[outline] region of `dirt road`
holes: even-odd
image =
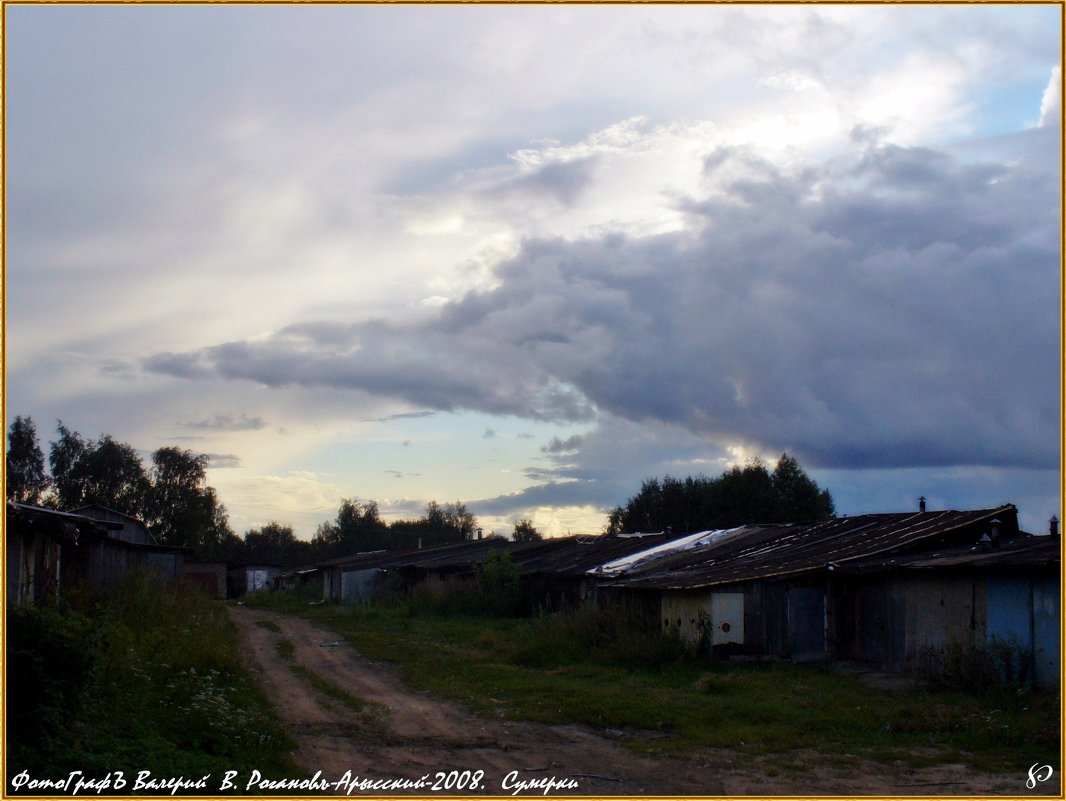
[[[416,786],[345,786],[336,795],[356,787],[352,795],[510,795],[518,792],[524,795],[621,795],[951,795],[1058,794],[1058,775],[1032,790],[1025,788],[1026,776],[978,774],[958,764],[915,770],[903,766],[874,763],[854,757],[801,752],[781,757],[753,757],[737,751],[707,751],[681,758],[648,759],[625,748],[618,735],[579,726],[557,726],[489,720],[473,716],[457,706],[405,687],[392,665],[366,659],[332,633],[300,618],[234,606],[231,610],[246,659],[296,741],[295,761],[312,776],[319,771],[328,782],[349,777],[377,781],[406,780]]]

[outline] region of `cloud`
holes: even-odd
[[[241,467],[241,460],[239,456],[232,454],[206,454],[209,460],[209,467],[213,469],[218,469],[237,468]]]
[[[392,414],[383,417],[363,418],[368,422],[376,422],[380,423],[401,420],[427,418],[437,413],[432,410],[424,410],[412,412],[404,412]]]
[[[654,421],[636,422],[602,413],[596,423],[586,434],[573,436],[561,441],[556,437],[542,450],[541,465],[527,468],[526,475],[533,484],[523,490],[477,501],[474,507],[479,513],[524,514],[535,508],[551,506],[570,506],[606,510],[623,503],[639,489],[641,481],[652,476],[705,474],[717,475],[737,460],[734,452],[693,435],[683,427]]]
[[[773,72],[759,81],[760,85],[797,92],[804,92],[824,90],[824,86],[816,79],[795,70]]]
[[[537,158],[529,151],[522,151],[514,157],[521,163],[530,155],[531,161],[519,176],[493,189],[489,194],[503,198],[514,195],[532,195],[536,198],[548,197],[565,207],[571,207],[578,201],[586,189],[593,185],[593,171],[597,163],[596,155],[586,155],[558,160],[548,159],[542,164],[536,164]]]
[[[643,237],[609,235],[573,240],[534,238],[497,270],[495,289],[469,293],[426,320],[296,324],[262,340],[235,341],[183,354],[163,354],[145,361],[146,369],[182,378],[207,375],[280,386],[291,384],[358,389],[438,410],[468,410],[560,422],[592,421],[605,412],[625,420],[667,423],[711,442],[748,441],[797,452],[824,468],[977,464],[1046,466],[1056,462],[1057,390],[1057,173],[1045,165],[1055,162],[1057,147],[1052,133],[1034,129],[1019,140],[1030,153],[1021,162],[963,163],[946,152],[859,138],[849,155],[787,169],[743,149],[709,154],[703,197],[684,200],[687,230]]]
[[[1052,70],[1048,83],[1044,91],[1041,101],[1039,127],[1047,127],[1058,122],[1061,116],[1061,67],[1057,65]]]
[[[198,378],[212,378],[212,371],[202,366],[198,367],[195,362],[184,355],[167,352],[156,354],[144,360],[144,367],[150,371],[176,377],[193,379]]]
[[[549,443],[541,448],[541,452],[549,454],[559,454],[572,452],[578,450],[582,445],[584,438],[580,435],[573,435],[564,440],[562,440],[557,437],[553,437]]]
[[[272,387],[293,385],[358,389],[445,411],[474,409],[496,414],[510,414],[537,419],[572,421],[592,418],[592,409],[580,393],[543,368],[533,375],[527,372],[530,363],[510,359],[510,342],[463,336],[450,319],[428,325],[405,323],[318,324],[293,326],[264,341],[234,341],[195,352],[146,358],[144,365],[148,371],[184,378],[213,376],[254,381]]]
[[[494,515],[505,515],[541,506],[554,507],[577,506],[590,505],[600,509],[609,507],[618,496],[612,492],[612,487],[591,482],[549,482],[532,486],[518,493],[472,502],[469,507],[477,514]]]
[[[215,431],[251,431],[263,429],[268,424],[260,417],[249,418],[246,414],[242,413],[238,418],[225,414],[216,414],[212,417],[197,421],[182,423],[182,427]]]
[[[527,7],[352,7],[226,10],[175,6],[150,19],[124,9],[14,8],[8,23],[11,130],[7,374],[11,407],[148,445],[175,432],[203,435],[203,448],[226,452],[230,430],[242,430],[241,455],[250,472],[274,475],[325,459],[341,487],[367,486],[340,457],[380,423],[467,409],[497,416],[465,432],[472,441],[489,425],[500,437],[481,444],[561,497],[625,499],[642,473],[716,465],[733,448],[795,452],[806,465],[1057,464],[1059,74],[1058,10],[1050,7],[709,7]],[[582,431],[579,449],[518,452],[499,416],[538,421],[536,443]],[[678,450],[660,458],[654,444],[608,447],[624,424],[643,425]],[[433,469],[420,446],[405,451],[427,478],[408,492],[434,495]],[[244,408],[272,422],[259,432],[230,417],[210,410]],[[192,424],[160,432],[161,419]],[[418,430],[454,423],[444,414]]]
[[[241,532],[264,525],[272,520],[282,520],[295,524],[299,535],[308,538],[318,524],[335,516],[341,498],[347,497],[347,493],[327,476],[309,471],[290,470],[280,474],[247,474],[242,470],[215,474],[213,483],[231,511],[231,524],[236,531]],[[233,514],[232,510],[235,506],[256,509],[256,517]]]
[[[404,498],[380,499],[379,508],[382,515],[395,519],[412,520],[418,520],[424,513],[428,501],[420,499]]]

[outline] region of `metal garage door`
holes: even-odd
[[[714,592],[711,597],[711,646],[728,643],[737,643],[742,644],[744,640],[744,593],[736,593]]]

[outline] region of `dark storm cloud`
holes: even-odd
[[[477,514],[490,515],[504,515],[537,506],[581,506],[590,505],[606,509],[617,503],[620,492],[629,492],[612,484],[589,481],[577,481],[563,482],[549,481],[549,482],[530,487],[518,493],[499,496],[495,498],[472,502],[469,507]]]
[[[541,367],[534,374],[527,371],[528,364],[511,358],[508,352],[514,342],[468,337],[461,331],[445,331],[451,325],[407,325],[376,322],[348,325],[293,326],[266,342],[232,342],[188,354],[166,354],[145,360],[147,370],[184,378],[212,376],[253,381],[266,386],[294,385],[357,388],[445,411],[468,409],[549,420],[590,420],[593,411],[581,394]]]
[[[590,506],[606,510],[623,503],[637,491],[643,479],[655,476],[717,475],[726,468],[730,457],[723,449],[709,445],[681,428],[659,424],[635,423],[603,414],[594,427],[576,443],[573,437],[557,444],[576,446],[579,450],[548,452],[544,447],[546,466],[525,468],[524,475],[537,485],[520,491],[478,501],[473,505],[479,513],[507,515],[524,512],[532,507]]]
[[[541,452],[549,454],[556,454],[571,453],[579,449],[584,439],[581,435],[573,435],[564,440],[554,436],[547,445],[542,447]]]
[[[638,239],[617,235],[579,241],[533,239],[497,271],[497,288],[469,294],[426,323],[374,322],[294,326],[265,341],[228,343],[193,353],[153,356],[147,369],[184,378],[212,375],[266,384],[345,387],[386,395],[437,410],[465,409],[571,423],[607,413],[626,421],[667,423],[713,443],[745,442],[800,454],[807,464],[826,468],[976,465],[1048,467],[1058,461],[1058,169],[1057,131],[1033,130],[1018,139],[1020,159],[996,164],[965,163],[939,151],[879,144],[874,136],[857,137],[853,156],[788,172],[736,149],[713,154],[705,161],[706,200],[687,202],[688,230]],[[582,493],[576,483],[552,485],[553,497]]]
[[[188,379],[204,379],[212,377],[214,373],[209,367],[200,364],[200,360],[189,354],[177,354],[168,352],[154,355],[144,360],[144,366],[148,371]]]

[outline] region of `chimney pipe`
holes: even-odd
[[[926,500],[925,496],[920,496],[918,500],[919,500],[919,512],[922,513],[926,512]]]
[[[1000,533],[1001,521],[997,518],[991,521],[990,526],[991,530],[990,535],[992,543],[992,547],[998,549],[1000,546]]]
[[[1053,515],[1049,521],[1049,533],[1051,537],[1058,537],[1059,533],[1059,522],[1057,516]]]

